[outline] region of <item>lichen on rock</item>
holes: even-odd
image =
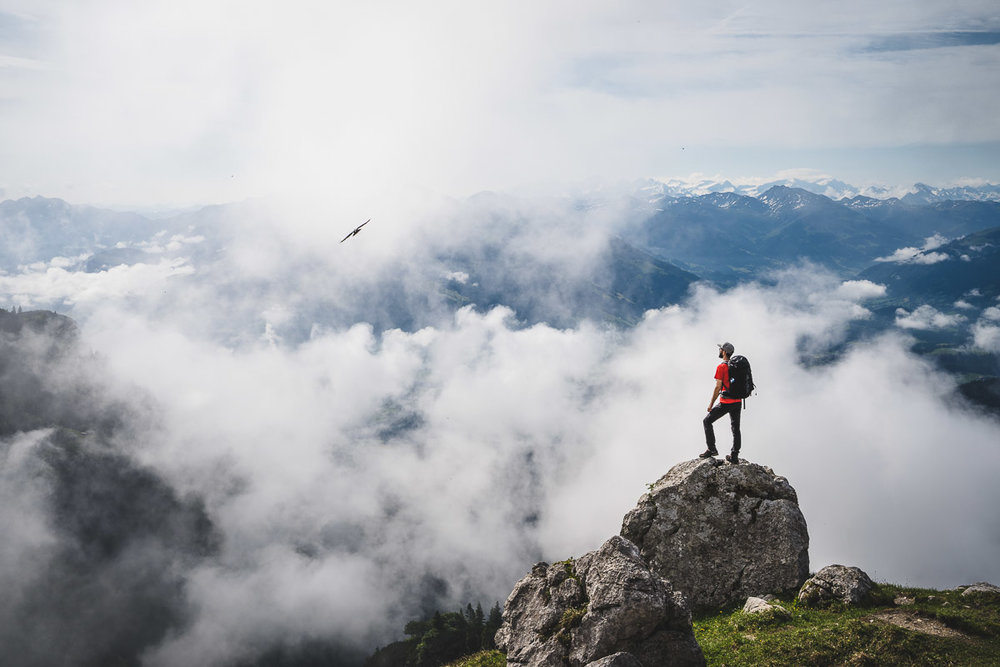
[[[499,648],[507,653],[508,665],[539,667],[582,667],[607,658],[616,658],[606,665],[683,666],[704,665],[704,657],[694,637],[690,613],[683,597],[650,570],[642,560],[636,546],[616,535],[598,549],[575,560],[569,568],[567,562],[551,564],[539,563],[516,584],[504,607],[503,624],[496,637]]]

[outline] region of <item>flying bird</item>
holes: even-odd
[[[370,218],[357,227],[343,238],[340,243],[342,243],[353,236],[357,235],[360,231],[362,227],[369,223],[371,219]]]

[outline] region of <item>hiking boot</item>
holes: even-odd
[[[699,455],[699,458],[710,458],[718,455],[718,451],[712,448],[706,449],[706,451]]]
[[[735,465],[739,463],[739,458],[737,454],[731,453],[732,454],[726,455],[725,460],[729,463]]]

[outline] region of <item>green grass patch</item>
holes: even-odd
[[[504,653],[496,650],[484,651],[465,657],[450,663],[445,667],[506,667],[506,657]]]
[[[773,616],[759,617],[745,613],[739,608],[693,616],[695,635],[710,666],[763,665],[775,667],[841,665],[863,666],[876,665],[931,665],[994,666],[1000,664],[1000,602],[993,600],[972,600],[962,597],[960,591],[931,591],[881,583],[874,605],[862,608],[811,609],[800,606],[790,599],[776,601],[790,613],[787,619]],[[902,597],[912,600],[912,604],[894,605],[893,600]]]

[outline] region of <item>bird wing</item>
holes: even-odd
[[[370,218],[357,227],[343,238],[340,243],[342,243],[351,237],[359,233],[362,227],[369,223],[371,220]]]

